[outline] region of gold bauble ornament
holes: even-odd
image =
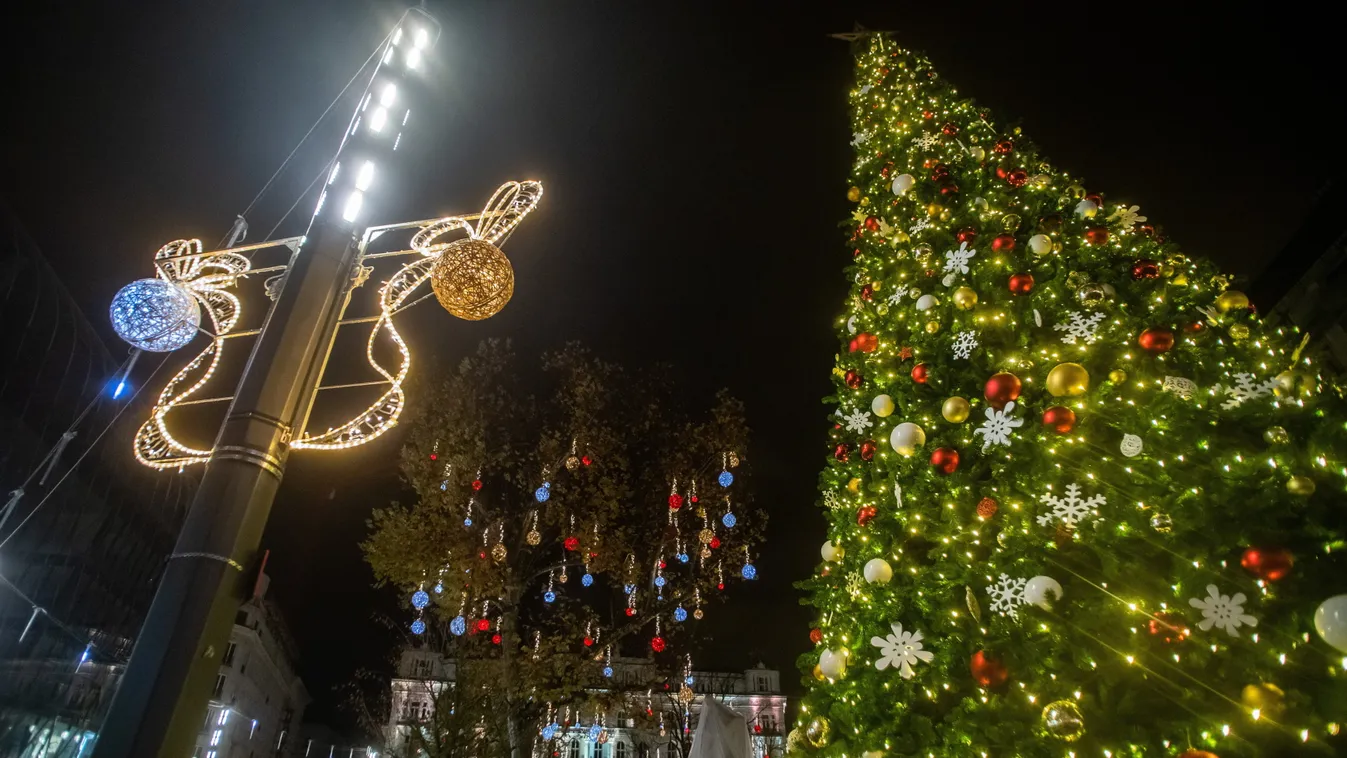
[[[1109,372],[1108,377],[1110,381],[1116,384],[1119,384],[1126,381],[1127,377],[1127,373],[1120,369],[1115,369]]]
[[[1314,379],[1308,374],[1293,370],[1288,370],[1279,374],[1274,378],[1275,384],[1273,388],[1275,396],[1282,398],[1288,398],[1296,396],[1308,397],[1312,394]]]
[[[826,677],[823,673],[820,666],[816,663],[812,670],[812,674],[816,680],[821,681],[825,681]]]
[[[701,608],[694,609],[693,615],[695,619],[700,620],[704,618],[704,612]]]
[[[847,190],[847,199],[851,202],[858,202],[861,198],[861,191],[859,187],[853,186]]]
[[[679,702],[686,704],[691,703],[694,698],[695,700],[695,694],[691,687],[690,687],[685,684],[679,689],[678,698]]]
[[[932,320],[927,322],[924,327],[926,332],[929,334],[934,334],[940,331],[941,325],[939,321]]]
[[[1186,274],[1182,272],[1178,272],[1171,280],[1172,283],[1177,286],[1186,286],[1188,283],[1188,279]]]
[[[558,576],[558,581],[563,584],[567,583],[569,578],[567,573],[564,568],[563,568]]]
[[[847,490],[853,494],[859,494],[860,486],[862,481],[859,477],[850,479],[847,485]]]
[[[710,544],[715,537],[714,532],[708,528],[704,528],[698,533],[699,542],[703,544]]]
[[[1060,363],[1049,372],[1046,383],[1049,391],[1054,397],[1077,396],[1084,394],[1089,389],[1089,376],[1087,370],[1078,363]]]
[[[970,403],[962,397],[954,396],[945,400],[942,406],[942,415],[944,419],[952,423],[962,423],[969,417],[971,410]]]
[[[706,559],[711,557],[711,550],[708,545],[703,545],[699,552],[699,558]]]
[[[1236,290],[1227,290],[1216,298],[1216,307],[1220,312],[1225,313],[1235,310],[1239,310],[1248,309],[1250,302],[1246,294]]]
[[[526,535],[526,541],[528,545],[535,546],[541,543],[541,534],[536,530],[530,530]]]
[[[1012,232],[1018,230],[1022,222],[1021,216],[1012,213],[1010,214],[1006,214],[1002,219],[1002,226],[1005,231]]]
[[[494,561],[498,563],[504,561],[508,553],[507,549],[503,543],[497,543],[492,547],[491,554]]]
[[[1265,430],[1263,436],[1266,442],[1273,445],[1283,445],[1289,443],[1289,435],[1286,429],[1280,426],[1272,426]]]
[[[978,295],[972,288],[965,286],[961,286],[956,289],[952,295],[952,299],[957,308],[961,310],[970,310],[978,303]]]
[[[829,743],[831,727],[828,719],[823,716],[816,716],[809,723],[806,728],[805,735],[806,740],[815,748],[820,748],[824,747]]]
[[[1083,716],[1075,702],[1070,700],[1060,700],[1048,704],[1044,709],[1041,716],[1044,729],[1052,736],[1067,742],[1073,741],[1084,735],[1085,731]]]
[[[928,216],[933,217],[939,216],[945,209],[940,203],[931,203],[927,205],[926,209]]]
[[[912,252],[914,260],[920,264],[925,265],[929,263],[935,252],[930,244],[923,243],[914,247]]]
[[[577,470],[581,463],[580,458],[574,455],[570,455],[565,460],[564,464],[568,471],[573,471]]]
[[[1250,333],[1248,326],[1241,324],[1233,324],[1228,329],[1228,333],[1234,342],[1240,342],[1248,338]]]
[[[453,315],[466,320],[483,320],[499,312],[509,301],[513,293],[514,275],[509,261],[499,248],[482,240],[462,239],[448,244],[439,255],[430,275],[431,285],[440,304]]]
[[[1241,702],[1246,708],[1260,710],[1260,716],[1275,716],[1282,710],[1284,703],[1284,693],[1278,686],[1268,683],[1246,685],[1241,692]]]
[[[1316,485],[1314,481],[1308,477],[1296,475],[1291,477],[1287,480],[1286,487],[1287,491],[1293,494],[1304,496],[1310,496],[1316,491]]]

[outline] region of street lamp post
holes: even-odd
[[[445,261],[455,246],[436,241],[448,231],[460,230],[493,249],[536,204],[542,188],[535,183],[507,184],[482,214],[429,221],[404,254],[419,254],[422,259],[406,266],[383,287],[375,330],[384,329],[403,352],[404,364],[394,373],[375,365],[389,387],[377,403],[347,425],[320,435],[304,435],[309,411],[350,294],[369,275],[361,261],[370,232],[358,243],[357,223],[370,209],[369,196],[381,186],[410,114],[406,100],[440,31],[430,15],[413,8],[386,39],[375,71],[343,136],[306,237],[285,242],[292,251],[272,307],[265,318],[212,448],[197,451],[173,438],[164,417],[210,377],[241,310],[239,300],[224,290],[249,271],[243,247],[200,254],[199,243],[173,242],[155,258],[160,278],[130,284],[113,303],[114,327],[135,344],[159,350],[187,324],[185,344],[200,322],[203,305],[214,326],[212,343],[171,381],[136,439],[136,455],[145,464],[168,469],[204,462],[206,469],[94,749],[93,758],[183,758],[190,755],[201,728],[236,612],[248,595],[263,532],[291,450],[305,448],[338,449],[366,442],[394,425],[403,403],[401,384],[411,358],[391,322],[414,288],[434,277],[435,292],[446,302],[440,281],[464,281],[461,262]],[[506,262],[509,284],[502,300],[496,279],[495,311],[508,299],[514,280]],[[206,373],[193,385],[192,370]],[[440,278],[445,263],[454,271]]]

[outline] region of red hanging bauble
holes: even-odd
[[[662,559],[658,562],[658,568],[663,569],[667,568],[667,562]]]
[[[1149,259],[1138,259],[1134,263],[1131,269],[1131,275],[1134,280],[1151,279],[1161,277],[1160,265],[1157,261]]]
[[[853,369],[845,372],[844,378],[846,386],[852,389],[858,389],[861,385],[863,381],[862,375],[857,371]]]
[[[1256,548],[1252,547],[1245,550],[1241,558],[1241,564],[1246,570],[1264,580],[1271,582],[1280,580],[1289,574],[1294,564],[1294,556],[1290,551],[1283,548]]]
[[[593,646],[594,642],[593,638],[589,636],[585,636],[583,639],[584,646],[589,647]]]
[[[626,616],[631,617],[635,616],[636,611],[633,607],[629,607],[625,609]]]
[[[823,634],[820,628],[812,628],[809,634],[809,638],[812,643],[817,644],[821,643],[823,638]]]
[[[699,497],[696,495],[691,495],[689,498],[690,502],[695,504],[699,502]]]
[[[717,584],[717,589],[722,591],[726,588],[723,582],[721,582]]]
[[[980,686],[990,689],[994,689],[1006,683],[1008,679],[1008,671],[1004,663],[983,651],[979,651],[970,656],[970,670],[973,677]]]
[[[1075,411],[1063,406],[1053,406],[1044,411],[1042,418],[1044,425],[1061,434],[1069,433],[1075,427],[1076,419]]]
[[[1104,209],[1105,204],[1101,194],[1097,193],[1086,194],[1084,199],[1093,203],[1099,209]]]
[[[679,494],[675,492],[670,494],[668,498],[668,504],[671,509],[676,510],[681,508],[683,504],[683,497]]]
[[[651,643],[651,648],[656,652],[663,652],[666,647],[666,643],[663,637],[657,636],[652,638]]]
[[[474,480],[471,484],[473,491],[478,491],[482,489],[483,483],[479,480]]]
[[[1013,142],[1009,140],[1000,140],[994,144],[993,150],[996,154],[1005,155],[1011,154],[1013,151]]]
[[[873,300],[873,287],[869,283],[861,287],[860,296],[863,300],[868,302]]]
[[[950,168],[947,164],[941,163],[936,163],[934,167],[932,167],[931,178],[933,181],[950,176]]]
[[[1176,613],[1169,611],[1158,611],[1147,621],[1147,630],[1151,637],[1166,644],[1171,644],[1182,641],[1188,637],[1189,631],[1183,618]]]
[[[848,443],[840,443],[835,446],[833,455],[835,459],[841,462],[846,462],[849,460],[850,446]]]
[[[584,466],[589,466],[593,463],[593,459],[589,455],[585,455],[581,457],[581,461]]]
[[[998,178],[1004,179],[1008,176],[1009,170],[1004,164],[998,164],[996,167],[995,172]]]
[[[995,237],[992,241],[992,250],[998,252],[1010,252],[1014,250],[1016,245],[1016,241],[1014,237],[1010,235],[1003,234]]]
[[[860,450],[860,454],[863,461],[872,461],[877,451],[877,443],[873,440],[867,439],[861,443]]]
[[[959,462],[959,454],[956,449],[944,447],[941,447],[934,450],[931,455],[930,460],[931,465],[940,473],[947,475],[952,473],[958,468]]]
[[[868,216],[865,220],[864,225],[867,230],[872,231],[878,231],[880,227],[879,219],[874,216]]]
[[[942,132],[946,135],[953,136],[957,134],[959,130],[958,126],[952,122],[945,122],[941,128]]]
[[[1008,287],[1011,293],[1015,295],[1025,295],[1030,293],[1034,286],[1034,277],[1028,273],[1016,273],[1011,276],[1008,281]]]
[[[1023,168],[1017,168],[1008,172],[1005,179],[1008,184],[1016,189],[1022,187],[1028,182],[1028,174]]]
[[[1153,354],[1161,354],[1168,351],[1174,346],[1175,340],[1173,331],[1166,328],[1152,327],[1143,331],[1138,338],[1138,344],[1145,350]]]
[[[719,537],[712,537],[711,541],[708,543],[710,548],[714,549],[718,549],[721,545],[721,541]]]
[[[498,633],[493,635],[491,639],[492,643],[496,645],[500,645],[502,641],[502,636]]]
[[[971,244],[976,238],[978,233],[977,230],[971,227],[967,227],[958,231],[955,238],[960,242],[966,242]]]
[[[929,369],[926,363],[917,363],[912,369],[910,373],[913,381],[917,383],[924,384],[928,382],[929,376]]]
[[[1105,244],[1109,238],[1109,231],[1107,227],[1091,227],[1086,229],[1084,236],[1088,243],[1096,246]]]
[[[928,110],[923,110],[922,115],[924,119],[932,119],[935,115],[932,111]]]
[[[489,630],[491,625],[489,619],[481,618],[476,623],[477,631],[484,632]]]
[[[858,526],[867,526],[877,515],[877,508],[874,506],[864,506],[858,509],[856,518]]]
[[[865,353],[870,353],[877,349],[878,343],[878,338],[873,334],[865,332],[860,332],[852,341],[855,347],[853,351],[858,350]]]
[[[433,452],[429,455],[429,459],[432,461],[436,461],[438,458],[438,454]]]
[[[987,381],[984,391],[984,395],[988,402],[993,408],[1002,409],[1007,403],[1017,399],[1021,390],[1021,381],[1014,375],[1007,372],[1002,372],[994,375]]]
[[[955,195],[960,191],[959,186],[953,182],[952,178],[943,178],[938,184],[938,188],[941,195],[947,197]]]
[[[567,551],[576,551],[579,547],[579,541],[577,537],[572,536],[565,538],[563,545]]]
[[[993,517],[996,513],[999,507],[997,501],[990,497],[983,497],[978,503],[976,507],[976,512],[979,517],[986,519]]]

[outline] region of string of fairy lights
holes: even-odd
[[[853,177],[853,292],[838,324],[846,351],[838,355],[835,442],[822,487],[832,523],[818,576],[806,582],[820,615],[813,691],[803,705],[793,744],[834,755],[998,755],[1010,739],[1023,755],[1251,755],[1249,745],[1309,744],[1339,735],[1338,717],[1292,692],[1347,676],[1347,595],[1341,595],[1343,534],[1329,497],[1341,497],[1347,469],[1335,453],[1345,440],[1339,391],[1314,365],[1299,330],[1260,322],[1247,299],[1207,262],[1181,254],[1134,206],[1111,204],[1041,160],[1018,130],[998,130],[983,110],[940,80],[926,61],[903,50],[882,34],[858,44]],[[1100,705],[1127,689],[1147,693],[1121,710]],[[908,737],[918,712],[930,731],[920,743]],[[1245,509],[1238,520],[1221,517],[1212,503]]]

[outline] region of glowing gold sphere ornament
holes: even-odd
[[[1085,727],[1083,716],[1075,702],[1070,700],[1060,700],[1048,704],[1044,709],[1041,715],[1043,727],[1049,734],[1058,739],[1068,742],[1074,741],[1084,735]]]
[[[1216,302],[1217,309],[1222,313],[1226,313],[1235,310],[1240,310],[1247,309],[1250,304],[1248,297],[1242,292],[1235,290],[1227,290],[1217,297]]]
[[[962,397],[954,396],[945,400],[942,406],[942,415],[945,420],[954,423],[962,423],[969,417],[971,410],[970,403]]]
[[[514,273],[509,261],[499,248],[482,240],[462,239],[449,244],[441,253],[431,273],[431,285],[440,304],[453,315],[469,321],[483,320],[496,314],[507,304],[513,293],[514,285]]]
[[[1089,389],[1089,375],[1086,369],[1078,363],[1060,363],[1050,371],[1047,378],[1047,388],[1053,397],[1077,396],[1084,394]]]

